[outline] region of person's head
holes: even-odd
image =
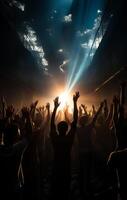
[[[59,134],[60,135],[65,136],[67,131],[68,131],[68,125],[66,121],[62,121],[58,123],[57,127]]]
[[[79,122],[80,127],[81,126],[86,126],[84,125],[88,124],[89,120],[89,117],[87,115],[83,115],[85,116],[80,117]]]

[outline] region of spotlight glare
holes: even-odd
[[[66,106],[68,99],[68,95],[69,95],[67,91],[66,91],[62,93],[61,93],[59,97],[60,103],[60,108],[62,109]]]

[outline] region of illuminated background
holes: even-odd
[[[93,95],[93,91],[105,80],[123,66],[127,64],[126,57],[127,52],[126,23],[126,16],[127,2],[124,0],[120,1],[108,0],[40,0],[33,0],[2,0],[0,3],[0,8],[1,30],[0,34],[1,46],[1,71],[0,75],[1,87],[1,93],[8,97],[9,99],[14,100],[16,92],[17,94],[16,99],[21,101],[21,103],[39,97],[47,100],[64,92],[67,94],[71,93],[76,90],[80,90],[82,95],[89,96]],[[107,86],[108,94],[118,86],[113,84],[108,88]],[[126,77],[125,72],[120,76]]]

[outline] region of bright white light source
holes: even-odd
[[[59,49],[58,52],[62,53],[63,51],[63,49]]]
[[[64,62],[63,60],[63,65],[67,64],[69,61],[70,60],[65,60]]]
[[[102,11],[98,9],[97,12],[98,14],[102,13]]]
[[[70,14],[65,16],[64,17],[64,22],[68,23],[71,22],[72,22],[72,14]]]
[[[84,34],[87,34],[91,32],[91,29],[86,29],[84,32]]]
[[[66,90],[66,91],[60,94],[59,97],[60,107],[58,108],[63,109],[68,105],[69,105],[70,109],[69,107],[70,111],[69,109],[70,112],[73,106],[72,105],[72,98],[70,94],[69,95],[69,91]]]
[[[48,66],[48,61],[44,58],[43,57],[42,62],[43,66]]]
[[[25,5],[15,0],[13,0],[12,3],[12,4],[22,11],[26,10],[25,9]]]
[[[95,41],[93,39],[89,39],[87,43],[86,42],[81,44],[81,47],[85,49],[90,49],[91,47],[96,50],[99,46],[100,43],[102,39],[101,35],[100,37],[97,37]],[[93,44],[93,42],[94,42],[94,43]]]
[[[60,94],[59,98],[60,104],[60,108],[64,108],[67,103],[68,96],[67,92],[63,92],[65,93]]]

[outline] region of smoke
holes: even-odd
[[[24,11],[25,9],[25,4],[22,3],[18,1],[14,0],[8,4],[11,6],[14,6],[18,8],[19,10]]]
[[[96,39],[94,39],[95,37],[95,35],[100,25],[102,17],[102,12],[101,10],[97,10],[97,18],[95,18],[93,26],[91,29],[87,29],[82,32],[80,31],[77,32],[77,36],[80,37],[82,37],[84,41],[85,42],[81,43],[81,48],[82,48],[87,51],[89,51],[91,48],[90,57],[93,57],[101,42],[107,27],[107,24],[105,24],[105,26],[103,28],[103,33],[99,31],[97,35]]]
[[[31,26],[27,24],[24,29],[25,29],[24,33],[19,33],[20,38],[24,45],[26,49],[28,49],[37,60],[37,63],[40,69],[42,69],[45,75],[51,75],[48,71],[48,61],[45,57],[44,49],[43,48],[40,43],[36,33]]]
[[[48,66],[49,65],[48,61],[45,57],[45,55],[44,50],[38,37],[36,32],[35,31],[32,27],[32,23],[31,25],[30,22],[26,21],[22,24],[21,23],[19,30],[17,30],[18,33],[21,41],[26,49],[31,52],[31,53],[35,59],[38,67],[39,67],[39,69],[43,71],[44,74],[50,76],[51,74],[49,73]],[[22,3],[18,1],[14,0],[13,0],[8,4],[12,7],[15,6],[17,8],[22,11],[25,11],[25,4]]]
[[[59,49],[58,52],[59,53],[63,53],[63,49]]]

